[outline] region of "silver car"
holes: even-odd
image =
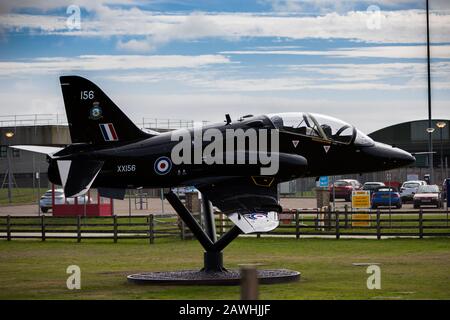
[[[49,209],[52,209],[52,190],[47,190],[43,196],[41,196],[40,201],[40,206],[41,210],[43,213],[47,213]],[[75,198],[67,198],[66,200],[63,189],[55,189],[55,204],[74,204],[75,202]],[[85,196],[80,196],[77,198],[78,204],[84,204],[88,199],[87,195],[83,195]]]
[[[404,202],[408,201],[412,201],[414,196],[417,192],[418,188],[423,185],[427,185],[426,181],[420,180],[416,180],[412,181],[408,181],[404,182],[400,189],[400,193],[401,199]]]

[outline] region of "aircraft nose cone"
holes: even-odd
[[[415,157],[408,152],[399,148],[377,142],[374,146],[365,149],[364,153],[372,158],[382,162],[382,166],[386,168],[394,168],[406,166],[411,164],[416,161]]]

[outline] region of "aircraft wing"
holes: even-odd
[[[278,225],[278,214],[282,209],[278,202],[277,191],[277,185],[272,177],[259,176],[248,178],[229,178],[217,183],[200,185],[196,186],[202,194],[206,195],[210,201],[233,221],[244,233],[261,232],[267,232],[275,229]]]

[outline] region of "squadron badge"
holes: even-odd
[[[95,102],[94,101],[93,106],[90,110],[89,119],[93,120],[97,120],[101,118],[102,118],[102,110],[100,106],[99,107],[99,102]]]

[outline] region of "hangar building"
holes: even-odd
[[[428,120],[418,120],[397,124],[377,130],[369,135],[374,140],[395,146],[414,154],[415,152],[416,162],[410,168],[415,168],[418,173],[428,173],[428,165],[429,154],[419,154],[423,152],[428,152],[428,132],[426,131],[428,127]],[[436,119],[432,121],[432,125],[435,130],[432,134],[434,171],[435,184],[441,182],[449,175],[448,168],[448,162],[450,159],[450,120],[446,119]],[[439,128],[438,123],[441,127],[444,123],[444,128]],[[442,158],[441,155],[441,145],[442,147]],[[441,163],[443,170],[441,172]]]

